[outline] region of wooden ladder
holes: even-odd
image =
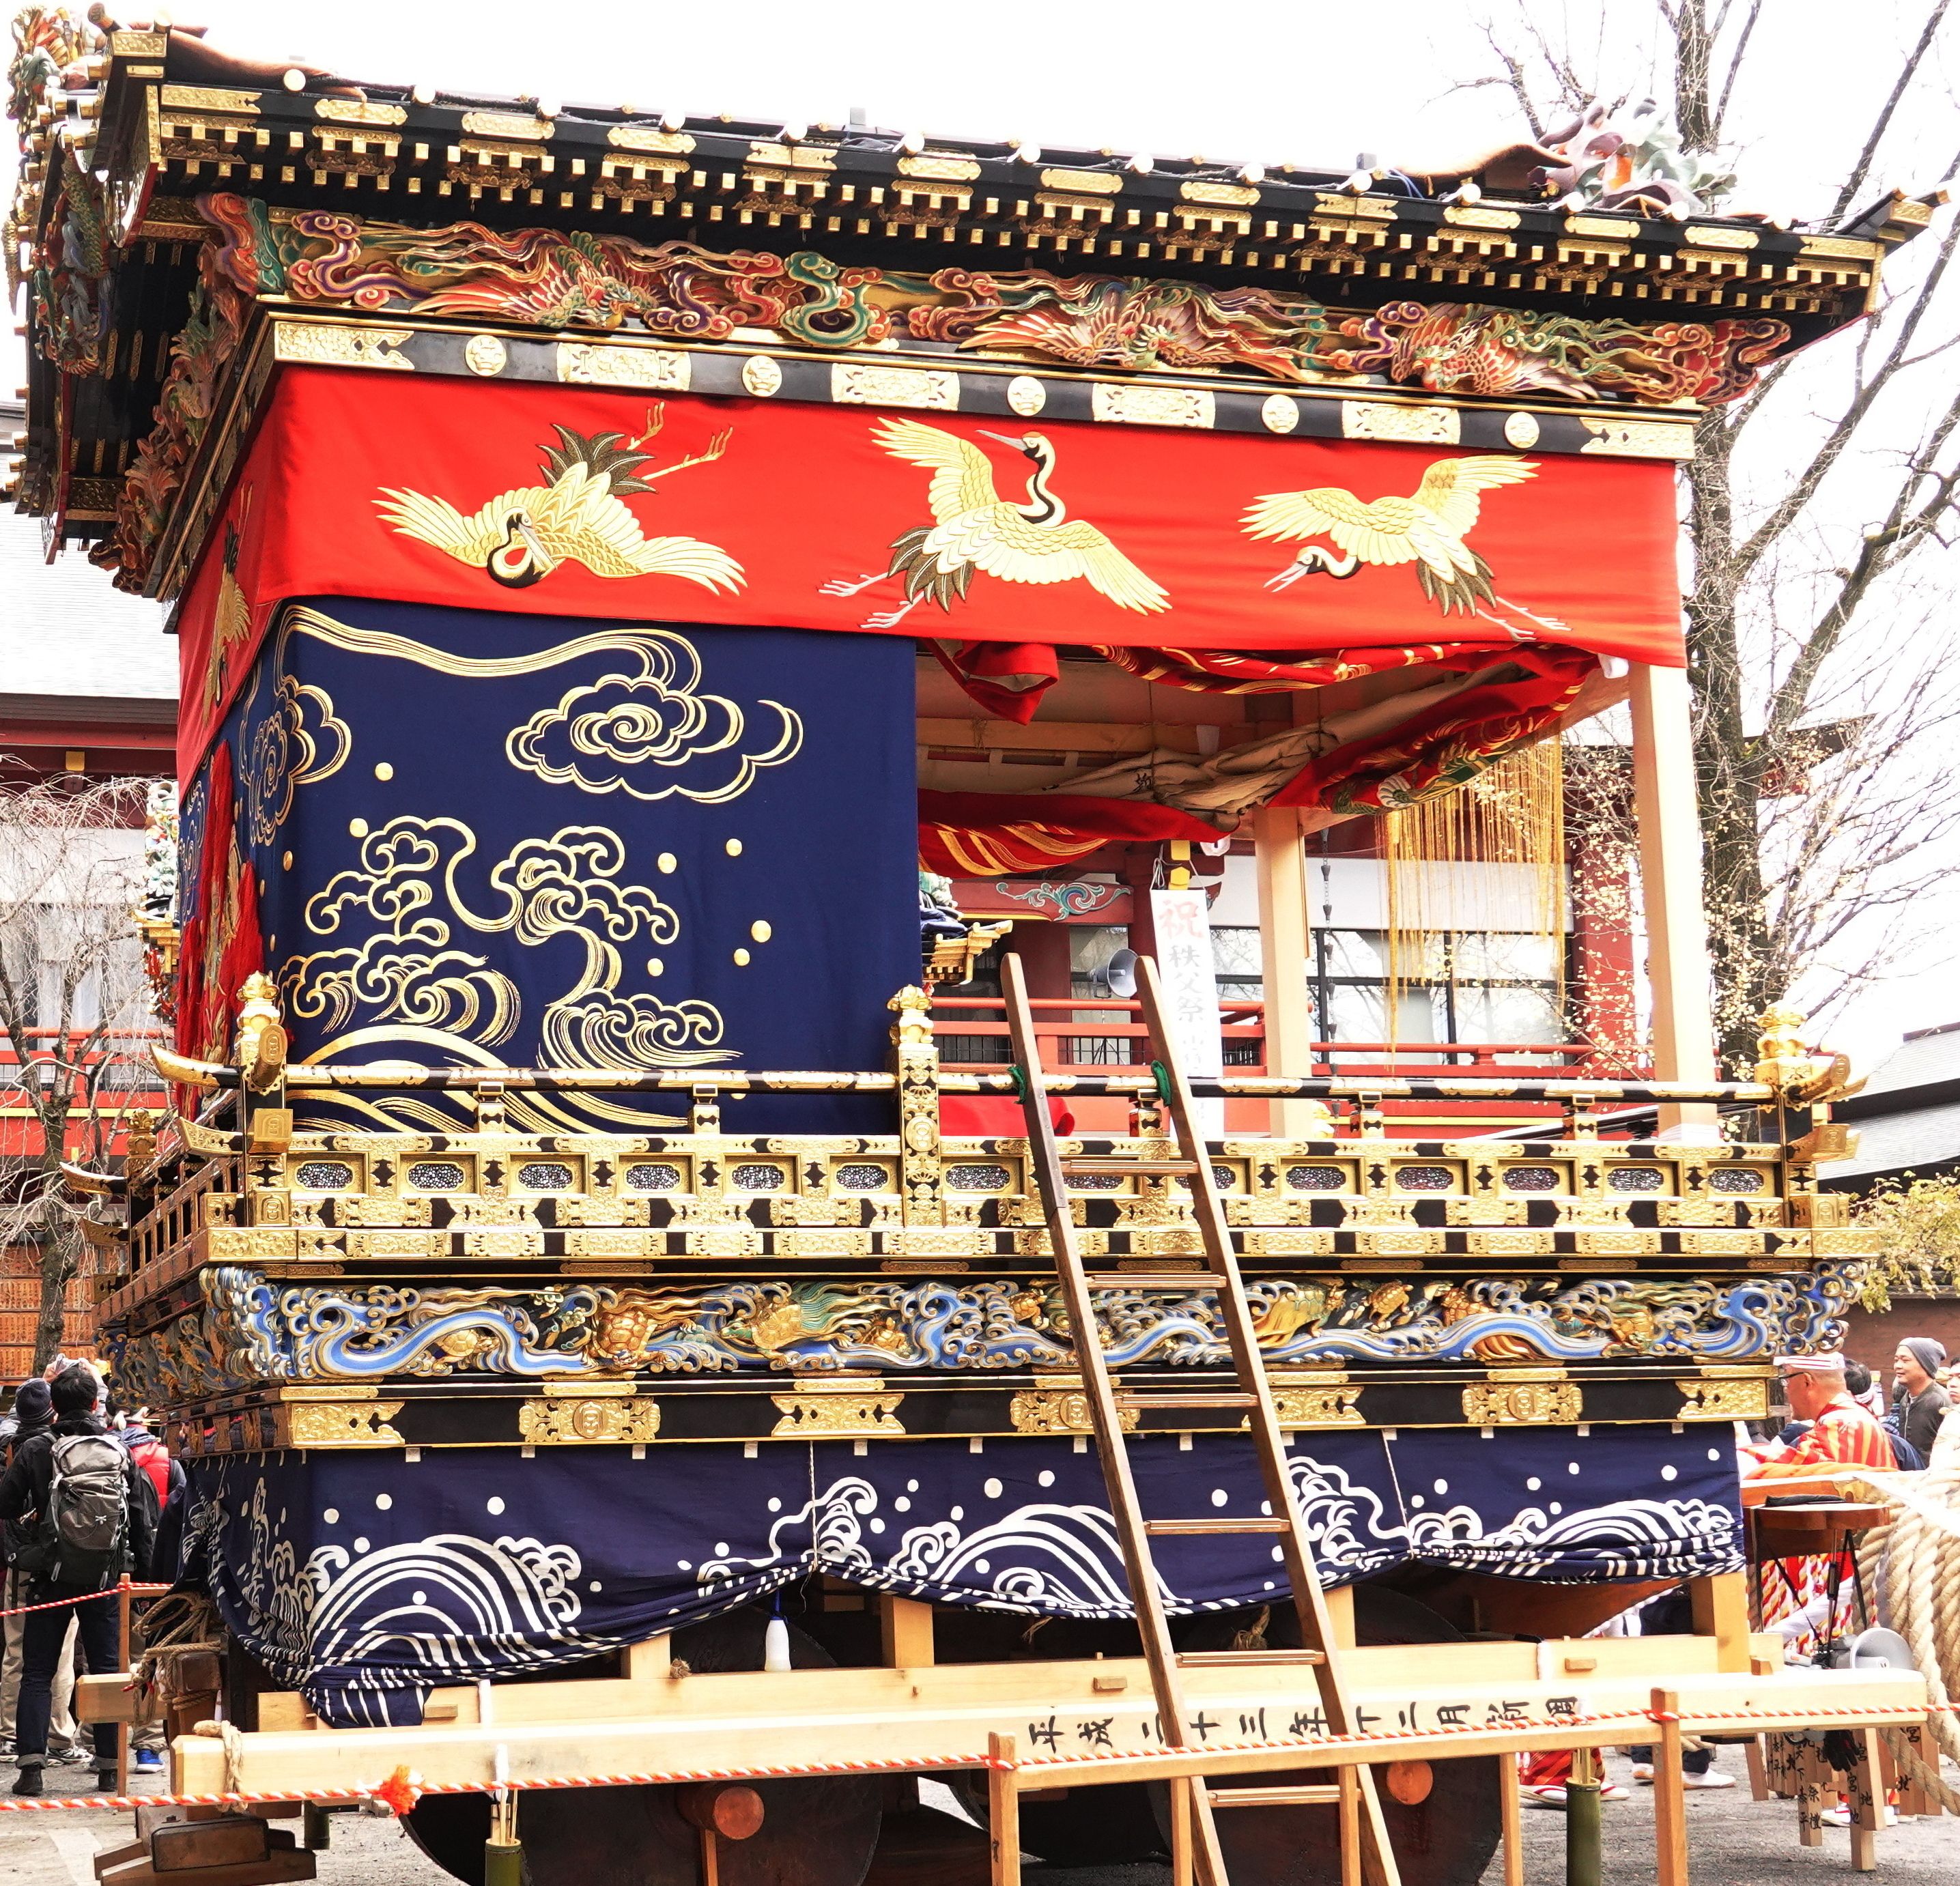
[[[1094,1433],[1164,1738],[1172,1747],[1189,1748],[1181,1671],[1225,1666],[1299,1666],[1311,1671],[1324,1714],[1334,1734],[1351,1734],[1357,1725],[1315,1560],[1293,1498],[1284,1441],[1206,1147],[1172,1044],[1154,961],[1141,957],[1136,965],[1150,1055],[1172,1123],[1179,1156],[1172,1159],[1062,1159],[1058,1152],[1022,963],[1010,953],[1002,962],[1004,997],[1030,1151]],[[1232,1391],[1116,1392],[1099,1343],[1084,1336],[1097,1328],[1071,1210],[1068,1178],[1092,1172],[1185,1178],[1236,1377]],[[1150,1542],[1152,1536],[1271,1535],[1280,1545],[1299,1623],[1302,1649],[1181,1652],[1173,1649]],[[1146,1518],[1141,1512],[1122,1420],[1132,1410],[1243,1408],[1262,1471],[1270,1518]],[[1214,1789],[1196,1776],[1170,1780],[1176,1886],[1196,1875],[1201,1886],[1228,1886],[1213,1810],[1231,1807],[1338,1804],[1343,1813],[1343,1886],[1399,1886],[1371,1768],[1342,1768],[1339,1785]],[[1131,1287],[1155,1280],[1125,1272],[1119,1280]]]

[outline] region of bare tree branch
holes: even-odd
[[[1876,153],[1942,24],[1948,8],[1949,0],[1937,0],[1924,22],[1915,47],[1903,63],[1892,91],[1871,127],[1863,148],[1841,186],[1828,221],[1833,226],[1842,220],[1866,186]]]

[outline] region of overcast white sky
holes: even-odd
[[[208,26],[212,43],[266,58],[296,57],[356,79],[431,81],[448,90],[833,123],[859,106],[874,125],[1220,159],[1347,164],[1360,151],[1411,168],[1488,148],[1523,131],[1504,91],[1454,88],[1494,68],[1480,22],[1516,17],[1503,0],[1243,0],[1227,8],[1138,0],[1120,7],[1080,0],[991,0],[985,5],[813,7],[775,0],[695,8],[412,0],[211,0],[175,12]],[[1729,110],[1743,181],[1736,204],[1799,216],[1822,213],[1848,159],[1841,139],[1869,116],[1925,11],[1921,0],[1768,0],[1751,65]],[[1651,10],[1644,0],[1531,0],[1530,18],[1616,90],[1647,82],[1640,56]],[[1863,1060],[1888,1047],[1901,1029],[1960,1018],[1960,997],[1944,959],[1864,998],[1838,1038]],[[1885,167],[1877,183],[1938,182],[1960,142],[1949,66],[1929,75],[1909,121],[1901,169]]]

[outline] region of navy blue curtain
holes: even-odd
[[[510,1449],[428,1450],[421,1458],[332,1452],[193,1465],[196,1549],[226,1621],[282,1683],[302,1689],[326,1721],[340,1725],[416,1720],[429,1687],[509,1671],[565,1663],[746,1604],[816,1571],[916,1598],[1032,1615],[1123,1617],[1131,1609],[1096,1457],[1068,1436],[994,1440],[741,1444],[554,1450],[526,1460]],[[1297,1437],[1291,1450],[1295,1492],[1325,1582],[1343,1585],[1409,1563],[1563,1582],[1687,1578],[1742,1563],[1736,1463],[1724,1432],[1649,1427],[1564,1429],[1332,1433]],[[1140,1438],[1131,1447],[1144,1510],[1160,1517],[1247,1516],[1265,1508],[1249,1442],[1239,1436]],[[1262,1603],[1284,1589],[1277,1547],[1265,1535],[1164,1538],[1157,1551],[1167,1608],[1180,1614]]]
[[[918,977],[913,652],[902,638],[571,620],[337,599],[286,605],[219,737],[231,749],[238,831],[256,879],[266,962],[279,983],[298,1057],[447,1066],[872,1070],[886,1064],[889,997]],[[733,1132],[890,1131],[889,1102],[828,1096],[809,1100],[754,1097],[730,1105]],[[520,1129],[643,1126],[680,1111],[660,1099],[587,1103],[514,1097],[511,1116]],[[454,1124],[453,1111],[423,1096],[391,1103],[388,1118],[411,1127]],[[207,838],[195,813],[184,826],[190,847]]]

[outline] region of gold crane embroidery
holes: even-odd
[[[891,578],[902,580],[906,600],[902,606],[868,616],[861,627],[880,630],[892,628],[921,603],[930,600],[947,611],[967,593],[976,571],[1007,581],[1045,585],[1081,578],[1121,608],[1150,613],[1169,608],[1168,594],[1091,523],[1066,517],[1064,504],[1048,487],[1058,456],[1052,440],[1035,432],[1014,439],[989,432],[983,435],[1023,453],[1034,464],[1023,503],[1002,500],[995,490],[991,463],[982,449],[967,440],[914,421],[887,418],[874,431],[875,441],[886,452],[932,472],[928,500],[935,522],[905,532],[894,543],[889,569],[854,580],[839,579],[821,585],[822,594],[848,597]]]
[[[709,588],[736,590],[743,581],[743,567],[721,548],[689,536],[646,537],[625,498],[654,491],[658,479],[721,458],[733,434],[724,429],[702,451],[655,472],[642,471],[651,455],[638,449],[660,430],[664,409],[656,406],[641,437],[629,442],[619,432],[584,435],[555,425],[559,444],[544,449],[542,469],[546,484],[501,492],[467,517],[445,498],[387,487],[375,501],[390,526],[466,563],[479,565],[498,584],[516,589],[536,584],[568,560],[581,564],[596,575],[613,579],[653,574],[678,577]]]
[[[1312,543],[1265,585],[1282,590],[1306,574],[1319,574],[1345,580],[1365,565],[1390,566],[1413,562],[1424,593],[1447,615],[1456,609],[1500,622],[1482,606],[1497,603],[1555,631],[1566,627],[1553,619],[1535,616],[1496,594],[1491,566],[1464,541],[1479,519],[1481,491],[1529,480],[1538,468],[1533,463],[1494,455],[1438,460],[1427,469],[1414,496],[1389,495],[1366,503],[1344,489],[1327,487],[1256,498],[1246,512],[1242,528],[1256,539],[1292,540],[1324,535],[1331,538],[1342,555]]]
[[[234,518],[227,520],[224,528],[224,546],[210,641],[205,655],[201,694],[205,711],[214,717],[223,704],[231,653],[250,642],[252,609],[237,575],[253,497],[252,487],[244,488]]]

